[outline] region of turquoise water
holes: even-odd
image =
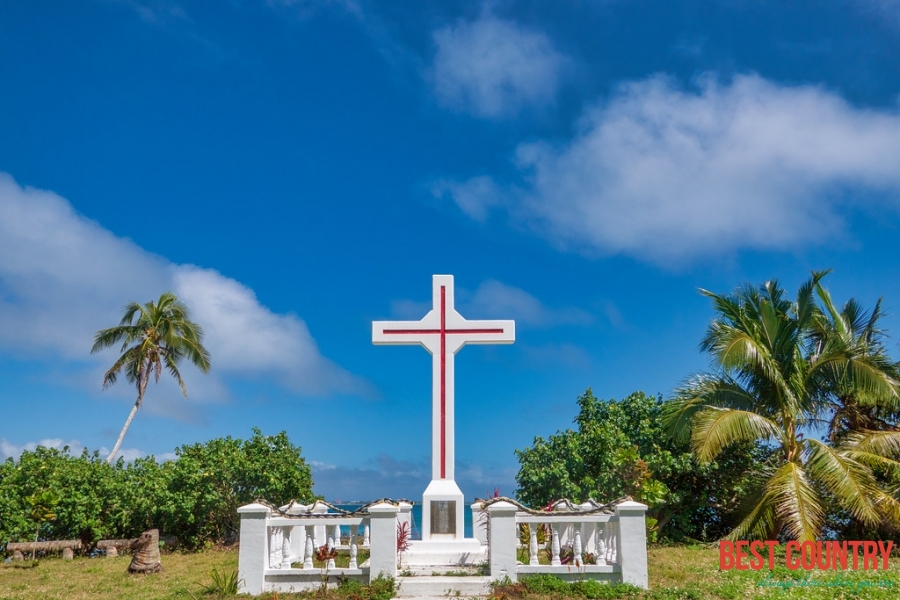
[[[422,511],[422,504],[414,504],[411,511],[413,523],[413,539],[421,539]],[[472,522],[472,514],[469,506],[466,505],[464,511],[464,536],[469,538],[473,537]],[[341,509],[350,511],[358,509],[360,505],[340,504],[334,505]]]

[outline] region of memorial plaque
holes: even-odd
[[[456,534],[456,501],[431,501],[431,534]]]

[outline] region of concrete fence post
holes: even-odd
[[[490,521],[490,536],[488,541],[490,557],[490,576],[493,581],[498,581],[508,577],[511,582],[517,581],[516,567],[517,563],[516,555],[517,543],[516,518],[517,506],[505,501],[500,501],[487,507]]]
[[[619,523],[619,530],[617,538],[617,561],[621,570],[622,581],[646,589],[648,588],[648,568],[645,514],[648,506],[631,500],[617,505],[615,510]]]
[[[483,545],[487,545],[488,541],[487,536],[487,523],[485,522],[486,514],[480,501],[475,503],[471,504],[472,520],[473,537],[479,541]]]
[[[268,540],[266,520],[270,515],[270,509],[262,504],[254,503],[237,508],[241,519],[240,530],[239,563],[238,568],[239,593],[257,595],[264,593],[264,573],[268,560]]]
[[[398,504],[399,511],[398,518],[398,524],[407,523],[406,527],[408,528],[410,537],[407,539],[411,539],[413,525],[411,512],[413,504],[401,500]]]
[[[370,582],[382,574],[394,578],[397,574],[397,527],[399,507],[386,503],[380,503],[369,508],[370,520]]]

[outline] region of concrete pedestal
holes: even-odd
[[[422,541],[411,541],[409,550],[403,553],[401,560],[403,566],[451,566],[476,565],[484,561],[486,554],[486,548],[479,540],[472,538],[465,538],[464,523],[464,512],[466,508],[463,494],[454,480],[436,479],[430,482],[423,495],[422,528]]]
[[[422,541],[448,541],[464,539],[464,496],[455,481],[445,479],[441,480],[432,480],[423,494],[422,527]]]
[[[470,538],[463,538],[458,540],[438,541],[411,541],[409,550],[401,554],[401,568],[420,566],[455,566],[478,565],[485,561],[487,547],[480,544],[477,540]]]

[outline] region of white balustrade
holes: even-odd
[[[335,532],[340,530],[336,525],[328,528],[330,535],[327,539],[326,546],[329,556],[327,560],[326,567],[328,569],[333,569],[336,567],[334,558],[331,556],[335,550],[336,545],[335,538],[339,538],[339,534]]]
[[[282,561],[281,558],[282,542],[281,544],[282,528],[269,528],[269,568],[276,568],[280,567]]]
[[[289,569],[291,566],[291,533],[292,527],[285,526],[281,528],[282,532],[282,550],[281,555],[282,559],[281,564],[281,569]]]
[[[627,501],[614,506],[607,512],[595,512],[596,504],[577,505],[573,510],[560,510],[543,513],[535,513],[513,510],[513,505],[503,502],[487,506],[485,510],[491,517],[491,531],[497,525],[504,531],[510,530],[518,533],[512,541],[512,553],[505,550],[499,553],[492,535],[490,543],[491,556],[501,556],[503,560],[491,560],[491,577],[497,579],[525,574],[547,573],[569,578],[595,578],[611,582],[622,581],[646,588],[646,553],[645,506],[635,502]],[[543,546],[538,543],[542,528],[547,531],[550,564],[541,564],[540,555]],[[515,550],[519,547],[527,548],[528,558],[526,565],[515,561]],[[513,526],[505,525],[507,519],[512,519]],[[506,540],[508,535],[497,538]]]
[[[348,569],[357,569],[357,558],[358,550],[356,541],[356,536],[353,531],[353,527],[350,528],[349,551],[350,559]]]
[[[529,545],[529,564],[533,566],[539,565],[538,549],[537,532],[540,525],[532,523],[527,525],[530,533],[529,538],[530,538]]]
[[[573,562],[576,567],[583,567],[582,552],[582,545],[580,531],[576,529],[575,532],[575,536],[573,544]]]
[[[552,532],[551,551],[551,566],[561,566],[560,551],[559,530],[559,526],[555,524],[551,525]]]
[[[314,541],[314,526],[310,526],[306,528],[308,532],[307,532],[304,551],[304,556],[303,569],[313,569]]]
[[[606,551],[607,547],[606,540],[606,524],[602,525],[598,525],[598,529],[595,535],[595,565],[607,565],[606,556]]]
[[[268,505],[254,503],[240,508],[241,524],[241,540],[239,562],[239,592],[256,595],[276,591],[298,591],[318,589],[322,584],[323,577],[328,576],[330,586],[340,577],[355,579],[366,584],[381,573],[394,578],[397,574],[396,528],[398,508],[390,503],[382,503],[368,508],[370,513],[354,516],[332,511],[322,503],[308,505],[291,504],[277,511]],[[349,554],[348,567],[339,568],[334,556],[327,558],[324,565],[315,563],[316,550],[325,545],[329,555],[336,555],[339,550]],[[370,556],[362,562],[359,555],[360,547],[366,548]],[[349,536],[342,541],[343,527],[348,527]]]

